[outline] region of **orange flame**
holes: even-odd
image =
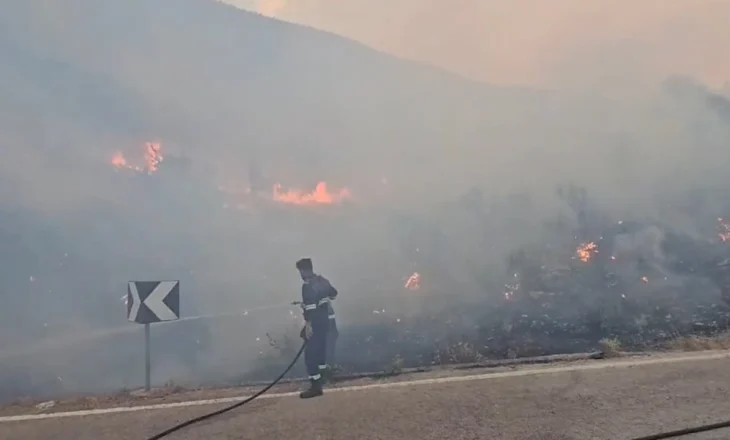
[[[289,204],[300,205],[333,204],[351,198],[351,194],[348,188],[344,188],[335,193],[329,192],[326,182],[319,182],[313,191],[308,193],[301,190],[294,189],[285,192],[279,184],[274,185],[273,190],[273,197],[275,201]]]
[[[163,157],[160,153],[161,147],[161,143],[148,143],[145,144],[144,162],[145,162],[144,166],[138,166],[130,165],[124,155],[119,151],[114,154],[111,160],[111,164],[117,168],[123,168],[132,170],[138,172],[147,172],[151,174],[157,171],[159,166],[163,159]]]
[[[411,275],[410,275],[404,285],[405,288],[409,290],[415,291],[420,289],[421,275],[417,272],[415,272]]]
[[[588,262],[592,258],[592,254],[598,253],[597,246],[595,242],[587,242],[582,244],[576,249],[576,253],[579,259],[584,262]]]
[[[125,158],[121,152],[116,152],[112,158],[112,165],[116,166],[117,167],[126,167],[127,163]]]
[[[112,158],[111,162],[113,166],[120,169],[125,168],[123,169],[128,169],[139,172],[144,172],[143,168],[136,166],[129,165],[124,155],[120,152],[116,152]]]
[[[721,240],[724,242],[730,241],[730,224],[726,223],[723,218],[718,218],[718,226],[719,232],[718,234]]]
[[[160,153],[161,147],[161,143],[151,143],[149,142],[145,144],[146,148],[144,158],[147,171],[150,173],[156,172],[160,163],[163,161],[163,157]]]

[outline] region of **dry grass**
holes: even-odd
[[[484,360],[484,356],[479,351],[478,347],[469,342],[455,342],[436,351],[435,356],[436,363],[445,364],[460,364],[480,362]]]
[[[730,333],[724,333],[715,337],[703,337],[693,336],[679,337],[672,340],[666,344],[666,349],[674,351],[682,351],[686,352],[710,350],[723,350],[730,349]]]
[[[605,357],[617,357],[621,355],[621,342],[616,338],[604,338],[599,341],[599,346]]]
[[[395,355],[391,362],[389,366],[386,370],[389,374],[399,374],[402,372],[405,360],[399,355]]]

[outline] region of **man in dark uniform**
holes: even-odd
[[[302,290],[302,306],[305,323],[301,336],[308,341],[305,350],[305,362],[311,385],[309,389],[300,394],[300,398],[310,398],[322,395],[323,374],[327,374],[327,351],[328,333],[330,326],[329,312],[330,308],[330,298],[337,297],[337,292],[327,279],[314,273],[311,259],[305,258],[298,261],[296,265],[303,281]]]

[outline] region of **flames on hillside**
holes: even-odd
[[[413,274],[408,277],[404,285],[405,288],[409,290],[414,291],[420,290],[421,286],[421,276],[419,272],[414,272]]]
[[[336,190],[330,189],[325,181],[319,181],[313,189],[290,188],[286,190],[278,183],[273,185],[270,199],[278,203],[301,206],[331,205],[340,203],[346,200],[352,199],[352,194],[349,188],[344,187]],[[139,173],[153,174],[158,171],[163,159],[161,142],[147,142],[142,157],[137,160],[132,160],[120,151],[115,152],[111,159],[111,165],[120,170],[129,170]],[[219,185],[218,190],[239,199],[242,197],[247,199],[260,195],[247,188],[243,191],[230,191],[226,187]],[[232,206],[242,207],[247,204],[240,200],[233,204],[225,203],[224,208]]]
[[[724,242],[726,242],[730,241],[730,224],[729,224],[722,218],[718,218],[718,234],[720,239]]]
[[[598,253],[598,247],[596,243],[591,241],[592,242],[586,242],[582,243],[577,247],[576,252],[578,259],[584,262],[588,262],[592,258],[593,254]]]
[[[329,205],[338,203],[352,198],[352,194],[348,188],[343,188],[337,191],[330,191],[326,182],[321,181],[316,184],[314,190],[309,191],[298,189],[290,189],[285,192],[280,184],[275,184],[273,188],[273,200],[282,203],[296,205]]]
[[[575,250],[575,256],[572,258],[579,260],[584,263],[590,262],[599,251],[599,247],[597,243],[593,241],[587,241],[579,244]],[[730,242],[730,224],[721,217],[717,219],[717,236],[721,242]],[[643,283],[649,283],[650,279],[646,276],[640,276],[639,281]],[[515,293],[511,291],[505,294],[508,298]],[[614,256],[610,256],[609,259],[614,262],[618,259]],[[623,222],[619,222],[620,225]]]
[[[158,142],[145,142],[145,148],[142,159],[133,163],[129,161],[122,152],[118,151],[114,154],[111,160],[112,165],[119,169],[128,169],[136,172],[152,174],[158,171],[160,164],[164,159],[161,153],[161,144]]]
[[[254,191],[250,188],[246,187],[242,189],[235,190],[226,186],[218,186],[218,191],[224,194],[226,201],[223,206],[226,209],[246,210],[252,207],[259,201],[267,201],[282,204],[302,207],[311,206],[333,205],[338,204],[346,200],[352,199],[352,194],[349,189],[345,188],[335,191],[330,190],[325,182],[319,182],[316,186],[314,190],[291,189],[284,191],[280,184],[273,185],[271,192]]]

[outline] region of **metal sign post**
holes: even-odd
[[[145,390],[150,392],[151,386],[151,358],[150,335],[150,324],[144,324],[145,336]]]
[[[130,322],[144,324],[145,364],[145,391],[151,391],[151,332],[150,323],[179,320],[180,315],[179,306],[179,281],[130,281],[128,285],[127,300],[127,317]]]

